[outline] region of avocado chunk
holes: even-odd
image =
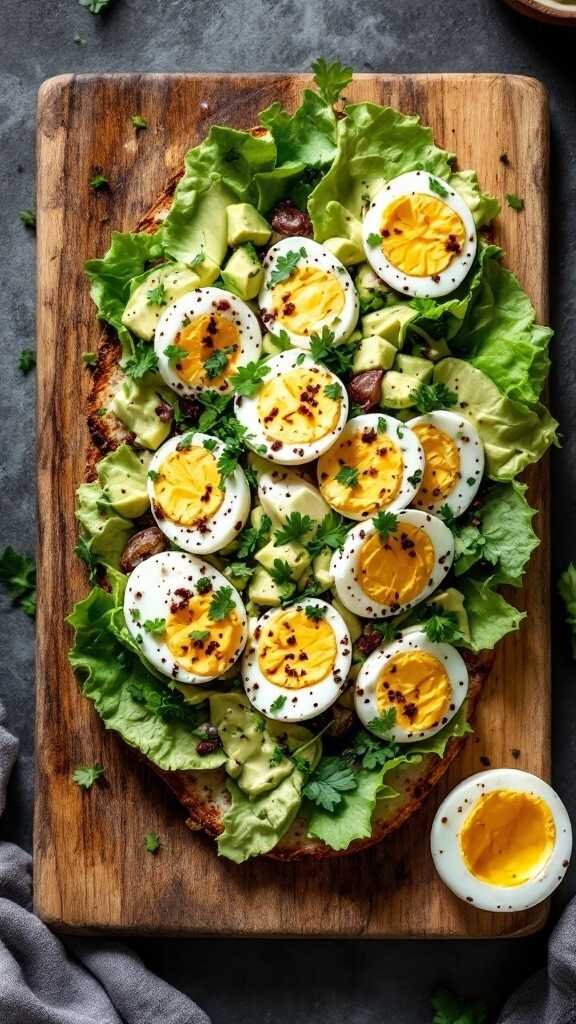
[[[295,512],[308,516],[319,524],[331,510],[314,485],[295,473],[287,472],[278,479],[278,470],[273,468],[259,476],[259,499],[264,510],[274,522],[285,523],[289,515]]]
[[[250,242],[242,245],[234,251],[222,271],[222,279],[226,288],[245,300],[253,299],[258,295],[264,276],[264,271],[254,247]]]
[[[362,633],[362,625],[360,620],[355,614],[350,611],[341,603],[337,597],[332,596],[332,604],[342,617],[349,631],[351,639],[353,643],[358,640]]]
[[[426,355],[428,359],[435,362],[448,356],[451,354],[447,342],[443,339],[432,339],[426,347]]]
[[[323,242],[324,247],[328,249],[340,262],[346,266],[354,265],[364,261],[364,252],[362,247],[355,239],[340,237],[332,237]]]
[[[401,349],[404,343],[407,328],[409,324],[417,315],[417,311],[408,305],[397,304],[369,313],[362,318],[362,330],[365,337],[376,335],[392,343],[397,349]]]
[[[262,338],[262,351],[263,355],[273,356],[277,355],[283,350],[295,347],[288,341],[286,339],[280,340],[279,335],[275,335],[270,332],[265,332]]]
[[[109,405],[110,410],[133,433],[137,444],[147,449],[156,450],[169,435],[172,423],[162,421],[155,411],[161,402],[165,401],[171,404],[171,392],[164,384],[159,374],[150,373],[138,380],[126,376]]]
[[[393,300],[391,291],[385,283],[381,280],[368,263],[363,262],[359,267],[356,273],[355,284],[357,290],[361,308],[366,313],[381,309]]]
[[[376,335],[373,335],[362,339],[355,354],[353,365],[353,372],[358,373],[373,369],[387,370],[392,368],[397,355],[397,349],[392,343]]]
[[[438,609],[440,613],[445,612],[451,613],[455,615],[457,624],[466,642],[470,642],[470,633],[468,616],[465,607],[465,602],[463,594],[455,588],[449,588],[444,591],[436,593],[432,599],[427,603],[435,609]]]
[[[407,374],[391,370],[386,373],[382,382],[382,388],[381,405],[386,408],[395,409],[409,408],[414,403],[414,393],[418,388],[420,382],[418,378],[410,376]]]
[[[236,589],[242,591],[248,584],[253,574],[253,570],[246,566],[247,572],[242,573],[237,571],[235,562],[230,563],[225,563],[222,570],[223,574],[232,584]]]
[[[421,357],[407,355],[398,353],[395,363],[395,369],[416,378],[423,383],[428,383],[431,379],[433,371],[433,366],[429,360]]]
[[[129,535],[133,529],[133,524],[128,520],[110,511],[106,497],[98,482],[81,484],[76,493],[77,502],[75,514],[81,525],[90,551],[101,561],[115,569],[119,568],[119,561]]]
[[[310,556],[305,548],[295,541],[277,545],[271,540],[255,554],[255,558],[265,569],[270,570],[274,568],[274,561],[279,560],[288,564],[294,580],[298,581],[311,564]]]
[[[253,205],[246,203],[228,205],[226,213],[227,219],[227,242],[229,247],[235,247],[249,241],[258,246],[264,246],[269,240],[272,233],[272,228]]]
[[[149,341],[153,339],[156,326],[166,307],[180,297],[198,288],[212,284],[219,275],[219,266],[206,256],[204,261],[193,270],[182,263],[167,263],[135,279],[129,300],[122,316],[122,323],[141,339]],[[157,297],[163,298],[160,303],[153,301]]]
[[[97,467],[98,479],[104,494],[116,512],[128,519],[137,518],[146,512],[150,504],[147,489],[147,474],[151,456],[150,452],[137,452],[126,444],[122,444],[99,462]]]
[[[268,571],[261,566],[258,566],[249,583],[248,592],[249,599],[257,605],[265,607],[280,607],[284,595],[280,588],[273,579]]]
[[[324,548],[319,554],[314,557],[312,564],[312,568],[315,579],[318,584],[324,590],[331,588],[334,583],[334,577],[330,569],[333,551],[328,548]]]

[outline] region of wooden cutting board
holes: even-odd
[[[88,588],[83,568],[72,552],[75,537],[74,492],[83,475],[86,434],[83,405],[88,384],[80,354],[94,348],[99,334],[82,269],[84,259],[105,252],[112,229],[130,230],[181,165],[185,151],[204,137],[213,122],[245,128],[257,123],[257,113],[276,99],[294,108],[308,76],[140,75],[54,77],[40,89],[38,119],[38,417],[39,592],[37,682],[37,767],[35,825],[35,908],[56,929],[79,932],[105,931],[125,934],[364,937],[521,935],[536,930],[545,920],[546,906],[514,915],[491,915],[470,908],[451,896],[435,876],[428,848],[429,829],[436,806],[448,787],[487,764],[520,768],[550,777],[548,470],[545,461],[530,474],[530,498],[540,511],[537,527],[544,542],[532,560],[526,591],[513,597],[528,608],[529,622],[501,645],[466,751],[417,816],[390,840],[362,854],[326,862],[285,864],[261,860],[238,866],[217,858],[213,842],[185,828],[183,812],[165,786],[114,734],[106,734],[90,703],[82,698],[66,659],[71,636],[63,618]],[[501,198],[510,191],[526,199],[522,215],[504,206],[495,234],[543,320],[547,313],[547,210],[548,116],[546,92],[534,79],[491,75],[362,76],[346,91],[349,100],[367,99],[418,114],[433,128],[436,143],[458,153],[459,167],[475,167],[484,186]],[[85,793],[70,781],[73,766],[96,761],[106,766],[106,782]],[[160,833],[163,847],[155,857],[144,851],[143,838],[148,831]],[[95,193],[87,183],[98,169],[110,180],[110,192]],[[149,129],[137,133],[129,120],[132,113],[147,118]],[[509,167],[498,159],[505,151]]]

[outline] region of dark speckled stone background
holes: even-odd
[[[574,67],[575,30],[550,28],[521,18],[496,0],[230,0],[117,0],[107,17],[93,17],[74,0],[0,0],[0,119],[2,260],[0,264],[0,469],[2,542],[31,553],[35,534],[34,461],[34,374],[24,379],[17,369],[18,353],[34,340],[34,238],[20,223],[17,211],[34,205],[34,120],[37,88],[45,78],[62,72],[307,70],[315,56],[337,57],[362,72],[497,71],[537,76],[549,88],[552,114],[551,245],[551,317],[556,330],[551,400],[565,437],[563,449],[553,453],[553,569],[555,576],[576,551],[576,367],[573,350],[576,309],[576,165]],[[136,945],[151,967],[196,998],[217,1021],[324,1024],[346,1020],[358,1024],[422,1024],[430,1020],[429,993],[439,983],[486,998],[495,1009],[512,988],[545,960],[545,934],[525,940],[493,942],[382,942],[142,941]],[[33,625],[0,594],[0,634],[1,696],[7,707],[9,727],[21,737],[21,753],[0,835],[29,847],[31,839],[33,742]],[[576,673],[557,606],[553,624],[554,670],[553,715],[554,782],[576,821]],[[576,887],[575,870],[556,899],[553,920]]]

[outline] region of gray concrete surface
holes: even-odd
[[[515,15],[499,0],[229,0],[116,0],[107,17],[93,17],[74,0],[0,0],[0,215],[3,256],[0,266],[0,470],[2,543],[32,552],[35,532],[34,477],[34,374],[24,380],[16,367],[20,349],[31,346],[34,336],[34,238],[21,226],[17,212],[34,204],[34,121],[36,92],[43,79],[61,72],[306,70],[315,56],[338,57],[359,71],[498,71],[533,75],[544,81],[550,92],[552,118],[551,253],[552,322],[556,328],[551,401],[564,431],[564,447],[553,454],[553,577],[576,552],[576,369],[572,350],[576,309],[576,167],[574,105],[574,31],[544,27]],[[217,1022],[317,1024],[347,1020],[356,1024],[423,1024],[431,1019],[428,993],[441,981],[461,992],[486,997],[493,1007],[545,957],[545,934],[528,940],[496,943],[162,942],[149,940],[137,944],[150,966],[197,998]],[[0,693],[7,706],[9,726],[22,738],[21,754],[1,835],[29,846],[31,835],[33,739],[33,626],[21,612],[12,611],[4,595],[0,595]],[[576,820],[576,783],[572,767],[576,759],[576,679],[558,606],[554,608],[553,780]],[[556,901],[555,914],[576,888],[574,869]]]

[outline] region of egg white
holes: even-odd
[[[352,644],[348,629],[341,615],[333,606],[317,598],[309,598],[292,606],[294,610],[301,611],[308,605],[325,609],[324,621],[331,625],[336,641],[336,655],[333,671],[322,680],[312,686],[292,690],[276,685],[269,681],[258,666],[258,648],[262,634],[274,618],[286,610],[281,608],[270,609],[259,620],[247,644],[242,661],[242,675],[245,691],[252,705],[265,716],[281,721],[290,722],[304,721],[316,717],[333,705],[345,688],[351,664]],[[272,706],[277,697],[287,697],[283,707],[275,712]]]
[[[234,403],[235,414],[240,423],[249,431],[246,441],[249,446],[267,459],[282,465],[293,465],[304,464],[314,460],[331,446],[343,430],[348,414],[348,398],[346,390],[340,378],[324,366],[317,363],[306,353],[294,349],[284,351],[268,360],[269,372],[263,379],[264,384],[269,380],[282,375],[292,370],[314,367],[330,378],[330,383],[337,383],[341,390],[339,418],[335,427],[318,440],[308,444],[282,443],[268,436],[258,414],[258,392],[252,397],[235,396]],[[320,396],[321,401],[333,400]]]
[[[276,326],[272,299],[274,286],[271,282],[271,277],[277,265],[278,258],[302,250],[303,254],[297,266],[317,267],[334,276],[342,287],[344,298],[344,306],[337,317],[318,319],[310,333],[321,333],[324,326],[334,333],[334,344],[346,341],[355,329],[359,314],[359,306],[358,297],[352,279],[343,264],[331,253],[318,243],[308,238],[296,236],[283,239],[269,249],[263,261],[264,277],[258,300],[262,317],[270,333],[277,334],[281,329],[285,330],[293,346],[302,349],[310,349],[309,335],[300,335],[281,325]],[[290,285],[290,278],[284,282],[288,292]]]
[[[210,554],[220,550],[236,538],[248,519],[251,505],[250,489],[242,468],[238,465],[233,473],[225,479],[223,501],[212,517],[208,519],[204,530],[183,525],[169,519],[155,500],[155,482],[148,474],[147,481],[147,489],[151,504],[151,510],[158,527],[172,543],[185,550],[197,554]],[[184,435],[171,437],[155,452],[149,467],[149,472],[159,473],[166,458],[179,448],[183,441]],[[205,440],[215,445],[211,453],[217,461],[226,447],[219,439],[200,432],[192,432],[192,445],[201,447]]]
[[[334,552],[330,570],[334,577],[337,596],[344,606],[357,615],[367,618],[378,618],[396,615],[413,607],[425,600],[443,582],[451,567],[454,556],[454,541],[452,533],[440,519],[418,510],[408,509],[398,513],[398,529],[405,522],[421,528],[426,532],[433,546],[435,554],[435,562],[429,582],[422,590],[416,599],[403,605],[390,606],[378,603],[362,590],[359,580],[359,553],[363,543],[377,531],[372,521],[361,523],[351,529],[342,548]]]
[[[165,349],[170,345],[177,345],[177,338],[187,319],[191,319],[199,315],[216,313],[220,316],[232,320],[238,329],[239,351],[235,366],[239,367],[259,358],[262,345],[262,336],[257,317],[243,300],[229,292],[212,286],[191,291],[167,307],[155,328],[154,347],[158,362],[158,368],[165,382],[179,395],[190,396],[206,390],[212,390],[210,380],[204,385],[192,385],[183,380],[179,375],[176,368],[177,364],[165,355]],[[230,392],[231,386],[227,380],[219,386],[219,392],[224,393]]]
[[[131,635],[138,644],[145,658],[161,673],[172,679],[189,684],[203,684],[221,675],[231,667],[241,654],[248,636],[247,614],[239,594],[226,578],[209,563],[184,552],[166,551],[144,560],[129,576],[124,596],[124,613],[127,627]],[[167,619],[172,602],[181,599],[175,592],[181,588],[195,593],[198,580],[206,577],[211,580],[213,593],[223,587],[228,588],[242,626],[242,633],[239,645],[232,658],[222,664],[222,669],[218,676],[197,676],[181,668],[173,657],[161,634],[148,633],[143,627],[144,621],[156,619]],[[133,613],[135,609],[137,613],[137,619]]]
[[[460,463],[459,477],[453,490],[447,495],[435,501],[426,498],[425,504],[420,505],[418,492],[415,496],[413,504],[429,512],[435,513],[446,504],[456,517],[462,514],[471,504],[477,493],[483,478],[485,461],[484,448],[478,432],[471,422],[464,417],[449,411],[435,411],[409,420],[407,426],[411,428],[424,424],[430,425],[450,436],[455,443],[458,450]]]
[[[365,414],[350,419],[346,424],[340,438],[340,442],[347,440],[351,435],[373,429],[378,433],[378,425],[381,420],[386,420],[386,435],[401,449],[403,461],[402,481],[396,497],[390,502],[379,506],[387,511],[394,512],[404,509],[411,503],[418,490],[418,483],[411,482],[410,478],[424,471],[424,452],[416,436],[407,425],[389,415],[375,414]],[[368,516],[376,514],[374,509],[360,512],[344,511],[340,513],[353,520],[364,521]]]
[[[389,181],[372,199],[363,223],[363,238],[366,257],[373,269],[383,281],[396,291],[414,297],[439,298],[455,290],[468,274],[475,256],[477,247],[477,234],[473,215],[462,197],[445,181],[423,170],[404,173]],[[387,259],[380,246],[371,246],[368,242],[369,235],[380,234],[383,211],[395,200],[403,195],[425,194],[442,201],[460,217],[466,233],[466,239],[461,252],[453,257],[449,264],[438,276],[436,281],[430,276],[407,275]],[[439,195],[430,185],[430,180],[434,181],[449,194],[445,197]]]
[[[355,707],[358,716],[367,729],[372,730],[372,723],[379,718],[380,713],[377,702],[377,686],[378,680],[387,662],[395,655],[416,650],[421,650],[434,657],[441,663],[449,678],[452,691],[449,709],[439,722],[433,726],[423,730],[414,730],[405,728],[401,725],[399,715],[390,733],[390,738],[399,743],[410,743],[433,736],[445,726],[459,710],[468,692],[468,674],[465,663],[458,651],[451,644],[431,642],[424,632],[416,631],[408,633],[400,639],[376,650],[366,660],[360,670],[355,687]]]
[[[466,779],[453,789],[438,808],[431,830],[431,852],[436,869],[442,880],[455,895],[475,908],[496,912],[524,911],[548,898],[561,882],[566,872],[572,849],[572,831],[568,813],[558,794],[545,782],[537,776],[513,768],[498,768],[478,773]],[[468,815],[482,795],[500,789],[524,792],[542,799],[550,810],[555,824],[555,844],[549,859],[534,877],[517,886],[498,886],[482,881],[468,870],[463,858],[459,842],[459,834]]]

